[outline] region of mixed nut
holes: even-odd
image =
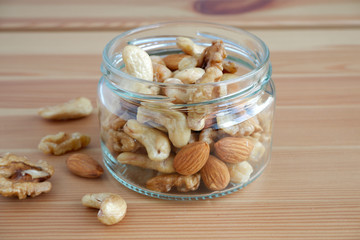
[[[177,47],[183,52],[164,56],[150,56],[146,51],[134,45],[127,45],[122,52],[124,67],[123,71],[132,76],[150,82],[156,81],[166,85],[148,85],[138,81],[119,83],[120,87],[139,94],[162,95],[167,97],[169,101],[135,103],[121,98],[115,114],[104,106],[100,106],[101,137],[104,144],[117,163],[135,167],[133,174],[137,174],[136,168],[147,169],[153,173],[145,182],[144,187],[154,192],[165,192],[176,191],[181,193],[198,190],[202,184],[209,191],[221,191],[232,185],[247,183],[255,169],[264,157],[271,140],[272,123],[272,111],[271,106],[255,114],[249,113],[245,105],[225,106],[228,111],[221,111],[207,104],[197,104],[223,97],[238,91],[240,86],[205,84],[224,81],[238,77],[239,66],[227,59],[224,43],[220,40],[216,40],[206,47],[196,44],[189,38],[177,37]],[[44,161],[33,163],[26,158],[10,154],[0,158],[0,193],[4,196],[16,196],[20,199],[51,191],[51,183],[47,180],[54,174],[54,169]],[[84,206],[100,209],[98,216],[99,221],[107,225],[118,223],[126,215],[127,205],[123,198],[113,193],[96,193],[83,196],[82,201]],[[77,132],[71,134],[60,132],[54,135],[48,135],[41,139],[38,148],[47,154],[60,155],[86,147],[90,142],[90,137]],[[63,120],[81,118],[90,115],[93,110],[90,100],[83,98],[78,98],[62,104],[40,109],[38,114],[43,118],[53,120]],[[67,158],[66,165],[70,172],[81,177],[90,178],[100,177],[104,171],[94,159],[83,153],[74,153]],[[183,110],[176,105],[193,105]],[[195,87],[181,87],[186,85]]]
[[[52,186],[51,182],[47,181],[54,173],[54,168],[45,161],[41,160],[36,163],[31,162],[29,159],[9,153],[0,158],[0,194],[6,197],[17,197],[20,199],[24,199],[28,197],[35,197],[43,193],[47,193],[51,190]],[[100,209],[98,216],[99,221],[106,225],[112,225],[121,221],[125,215],[127,206],[125,200],[117,194],[111,193],[96,193],[83,196],[82,201],[84,206]],[[90,142],[90,137],[77,132],[70,134],[63,132],[57,134],[44,136],[37,147],[46,154],[62,155],[70,151],[75,151],[87,146]],[[69,101],[65,103],[40,109],[38,113],[41,117],[50,120],[62,120],[75,119],[85,117],[91,114],[93,110],[90,100],[84,97],[80,97]],[[78,176],[86,178],[97,178],[101,176],[104,171],[100,164],[89,155],[81,153],[74,153],[67,158],[66,165],[70,172]]]
[[[168,101],[150,102],[145,100],[140,102],[123,99],[116,101],[116,111],[111,111],[111,107],[104,105],[100,106],[101,136],[103,142],[118,163],[135,166],[153,171],[153,177],[146,179],[146,184],[134,182],[156,192],[165,192],[174,191],[182,192],[197,191],[202,184],[210,191],[220,191],[226,189],[230,184],[234,185],[246,183],[265,154],[271,138],[271,130],[272,108],[268,107],[256,114],[248,112],[244,104],[233,104],[233,106],[225,106],[226,111],[221,111],[207,104],[197,104],[232,94],[241,89],[234,85],[217,85],[205,84],[223,81],[240,76],[240,66],[233,62],[228,60],[224,44],[221,40],[216,40],[206,47],[194,43],[190,38],[178,37],[175,43],[182,52],[164,56],[150,55],[141,48],[134,45],[128,45],[123,49],[122,54],[124,65],[123,71],[132,76],[151,82],[172,83],[176,85],[153,85],[138,81],[118,82],[119,87],[139,94],[162,95],[167,97]],[[137,175],[136,168],[130,168],[135,169],[132,174]],[[188,106],[182,108],[177,105]]]

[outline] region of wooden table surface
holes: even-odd
[[[0,239],[250,239],[360,239],[360,0],[299,0],[289,1],[281,0],[215,1],[190,0],[168,1],[163,0],[117,1],[110,0],[98,1],[66,0],[62,1],[32,0],[0,0],[0,155],[9,152],[26,156],[33,160],[44,159],[55,167],[55,174],[50,180],[53,185],[52,192],[24,200],[0,197]],[[242,190],[213,200],[177,202],[150,198],[131,191],[115,181],[107,171],[100,179],[85,179],[74,176],[66,169],[65,161],[69,154],[58,156],[45,155],[36,148],[42,136],[62,131],[78,131],[90,135],[93,141],[87,148],[80,151],[91,155],[102,164],[100,147],[98,122],[96,113],[84,119],[59,122],[46,121],[37,116],[37,109],[43,106],[57,104],[79,96],[89,97],[96,105],[97,83],[100,77],[101,53],[106,43],[124,30],[150,23],[177,19],[203,20],[227,24],[243,28],[257,35],[265,41],[270,48],[274,79],[277,90],[277,105],[272,160],[260,178]],[[96,218],[96,210],[83,207],[79,201],[85,193],[105,191],[120,193],[128,203],[128,212],[123,221],[115,226],[103,226]]]

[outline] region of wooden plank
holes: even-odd
[[[124,31],[120,31],[85,32],[0,32],[0,55],[14,55],[14,56],[31,54],[36,55],[66,55],[70,54],[95,55],[101,55],[104,48],[107,43],[118,35]],[[315,29],[295,29],[291,30],[277,29],[272,29],[250,30],[250,32],[261,38],[269,47],[270,51],[294,53],[300,53],[304,51],[319,51],[338,56],[341,51],[346,51],[339,56],[348,56],[354,54],[354,51],[359,51],[360,34],[358,29],[351,29],[337,28],[335,29],[324,29],[320,31]],[[296,60],[296,54],[292,59]]]
[[[101,179],[83,179],[70,174],[64,165],[67,155],[57,157],[44,155],[38,152],[27,152],[20,149],[18,153],[26,155],[32,159],[45,159],[55,167],[55,175],[50,179],[53,184],[51,192],[32,199],[21,201],[11,198],[0,198],[0,228],[2,239],[112,239],[120,237],[126,239],[167,239],[171,238],[182,239],[239,239],[239,237],[249,239],[305,239],[356,239],[360,234],[360,192],[358,186],[360,179],[358,172],[360,165],[358,158],[360,149],[344,150],[275,150],[270,164],[262,175],[253,183],[241,190],[230,195],[211,200],[186,202],[158,200],[144,196],[129,190],[113,180],[107,172]],[[79,201],[85,193],[100,191],[119,192],[128,202],[128,214],[120,224],[109,227],[100,224],[96,218],[96,210],[83,207]],[[101,156],[98,150],[85,149],[84,151],[100,161]]]
[[[218,0],[183,0],[171,1],[157,0],[149,1],[145,0],[125,1],[106,0],[101,2],[92,0],[86,2],[86,11],[84,11],[84,1],[78,0],[55,1],[37,0],[9,0],[1,1],[0,20],[0,29],[5,30],[109,30],[126,29],[157,22],[182,19],[208,21],[248,28],[291,27],[360,27],[359,5],[359,1],[349,0],[340,1],[332,0],[297,0],[293,1],[279,0],[254,1]]]
[[[100,77],[101,54],[106,43],[116,36],[119,32],[103,32],[99,33],[85,32],[80,33],[0,33],[0,70],[0,81],[12,79],[16,80],[21,79],[37,80],[42,79],[89,78],[96,78]],[[269,45],[274,77],[285,76],[305,76],[309,77],[320,76],[360,76],[360,60],[358,56],[360,52],[360,36],[357,30],[342,29],[317,31],[316,30],[258,30],[252,32],[260,37]]]

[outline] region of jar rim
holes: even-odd
[[[262,40],[254,34],[240,28],[216,23],[202,21],[182,20],[176,20],[174,21],[169,21],[152,24],[139,27],[126,31],[116,36],[106,44],[102,54],[103,62],[102,68],[105,67],[107,71],[124,78],[144,84],[162,87],[170,86],[173,87],[195,87],[212,86],[214,87],[226,85],[242,81],[253,77],[263,71],[266,77],[261,81],[261,85],[265,85],[270,80],[272,71],[271,65],[269,61],[270,57],[269,49],[263,40]],[[114,65],[108,54],[111,47],[119,40],[128,36],[144,31],[164,27],[173,24],[182,24],[193,25],[195,24],[209,26],[207,27],[221,28],[248,36],[253,40],[260,45],[264,54],[256,66],[248,72],[233,78],[222,81],[206,83],[188,84],[165,83],[161,82],[151,82],[143,79],[137,78],[123,71]],[[139,94],[141,96],[145,96],[149,94]],[[247,89],[242,92],[243,93],[251,89]],[[264,71],[267,67],[267,71]],[[224,38],[225,42],[226,38]]]

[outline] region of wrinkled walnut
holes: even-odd
[[[170,156],[166,159],[163,161],[154,161],[150,159],[147,155],[139,153],[138,153],[125,152],[118,155],[117,159],[120,163],[133,165],[136,166],[143,168],[156,170],[162,173],[174,173],[175,171],[173,164],[174,156]]]
[[[112,114],[106,119],[105,124],[106,124],[105,129],[112,129],[117,131],[118,130],[122,129],[122,128],[125,124],[127,120],[124,119],[117,116],[117,115]]]
[[[223,69],[224,73],[234,74],[235,73],[238,71],[238,65],[233,62],[229,61],[223,61]]]
[[[75,119],[84,117],[89,115],[92,113],[93,109],[91,102],[88,98],[82,97],[74,99],[73,99],[68,102],[61,104],[53,106],[43,108],[39,109],[38,114],[42,117],[46,119],[56,120],[60,120]]]
[[[210,67],[216,67],[220,70],[223,71],[223,61],[227,56],[224,46],[223,42],[220,40],[215,40],[217,41],[213,41],[211,46],[207,47],[202,53],[203,58],[202,61],[202,67],[206,70]]]
[[[146,148],[149,158],[154,161],[162,161],[168,158],[170,154],[171,149],[171,145],[169,140],[167,136],[161,131],[145,125],[133,119],[129,119],[124,126],[124,132],[133,138],[137,140]]]
[[[59,132],[58,134],[52,135],[48,135],[42,138],[38,146],[38,148],[47,154],[60,155],[64,154],[67,152],[80,149],[81,148],[86,147],[90,142],[90,137],[77,132],[73,133],[70,135],[64,132]]]
[[[256,116],[255,116],[244,121],[231,126],[229,126],[229,123],[234,122],[236,122],[235,118],[239,118],[236,115],[232,114],[227,114],[225,115],[219,115],[217,116],[217,120],[218,126],[231,136],[240,137],[249,136],[255,133],[262,132],[263,130],[259,124],[259,122]],[[244,118],[248,117],[245,115],[243,115],[243,119]]]
[[[176,187],[178,192],[184,192],[193,191],[197,190],[200,184],[200,179],[201,177],[199,173],[197,173],[193,175],[185,176],[175,173],[173,174],[166,174],[157,176],[148,180],[146,184],[146,187],[151,190],[159,192],[168,192],[174,187]]]
[[[141,147],[141,144],[127,134],[123,131],[116,131],[112,129],[108,131],[107,144],[107,146],[111,152],[128,152],[135,151]]]
[[[50,191],[52,186],[50,182],[46,181],[48,179],[53,175],[54,171],[53,167],[47,164],[47,162],[41,160],[34,164],[25,157],[16,156],[16,155],[8,153],[4,157],[0,158],[0,194],[6,197],[16,196],[20,199],[24,199],[29,196],[34,197],[39,195]]]
[[[120,195],[111,193],[98,193],[94,194],[87,194],[83,196],[82,200],[82,204],[87,207],[95,208],[100,209],[97,216],[100,222],[106,225],[112,225],[117,223],[121,221],[125,216],[127,209],[127,205],[124,199]]]

